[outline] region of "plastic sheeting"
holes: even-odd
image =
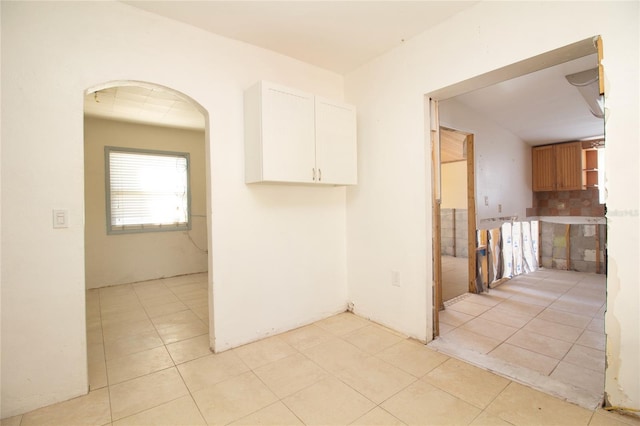
[[[489,285],[503,278],[509,278],[519,275],[532,272],[538,269],[539,249],[538,234],[539,236],[539,224],[536,220],[529,222],[507,222],[502,224],[500,228],[477,231],[487,233],[488,239],[487,252],[489,267]]]

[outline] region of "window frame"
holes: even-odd
[[[104,146],[105,160],[105,191],[106,213],[106,221],[107,235],[116,235],[156,232],[190,231],[192,227],[191,202],[191,174],[190,153],[186,152],[171,151],[111,146]],[[131,153],[146,155],[174,157],[183,157],[186,161],[187,195],[187,221],[185,225],[167,224],[147,224],[125,225],[112,225],[111,196],[110,152]]]

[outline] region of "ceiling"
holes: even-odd
[[[269,49],[338,73],[344,74],[399,45],[404,41],[438,24],[477,2],[419,1],[123,1],[129,5],[215,33]],[[532,145],[596,137],[603,135],[603,121],[592,116],[586,103],[576,88],[568,84],[563,76],[597,66],[596,57],[592,55],[546,69],[456,97],[458,101],[475,110]],[[86,97],[85,111],[88,115],[194,129],[204,129],[205,121],[201,112],[190,102],[178,93],[154,86],[125,86],[101,90]]]
[[[569,84],[564,76],[597,67],[597,56],[594,54],[561,64],[452,98],[477,111],[532,146],[549,143],[601,137],[604,133],[604,120],[593,116],[586,102],[576,87]]]
[[[183,97],[179,93],[158,86],[148,85],[128,85],[108,88],[85,95],[84,111],[86,115],[121,121],[125,121],[198,130],[205,130],[205,119],[203,115],[193,102]]]
[[[224,36],[280,53],[340,74],[345,74],[399,45],[404,41],[433,27],[461,11],[474,5],[479,1],[266,1],[143,1],[122,1],[132,6]]]

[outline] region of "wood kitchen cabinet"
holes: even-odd
[[[245,92],[245,179],[246,183],[268,182],[349,185],[357,183],[357,166],[356,115],[354,106],[321,98],[305,92],[267,82],[262,81]]]
[[[581,142],[574,142],[570,143],[566,143],[542,146],[532,148],[533,178],[533,192],[550,191],[562,191],[579,190],[583,189],[583,161],[582,146]]]

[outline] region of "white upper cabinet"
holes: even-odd
[[[356,130],[355,107],[316,97],[312,94],[262,81],[245,92],[245,179],[247,183],[266,182],[348,185],[357,183]]]

